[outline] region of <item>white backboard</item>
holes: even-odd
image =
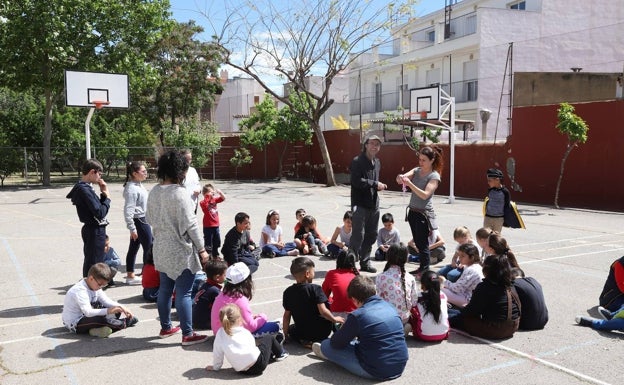
[[[410,105],[409,120],[439,120],[440,106],[440,87],[438,86],[418,88],[410,90]]]
[[[93,101],[99,101],[110,102],[104,108],[129,108],[128,76],[124,74],[85,72],[65,70],[65,93],[67,106],[86,107],[94,107]]]

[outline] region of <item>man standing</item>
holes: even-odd
[[[84,244],[83,249],[84,257],[82,277],[87,277],[89,269],[97,263],[104,262],[106,235],[106,227],[108,224],[107,216],[110,206],[109,194],[106,182],[101,177],[103,170],[102,164],[98,161],[94,159],[88,159],[82,166],[82,175],[81,179],[66,196],[75,205],[80,222],[84,224],[82,228],[81,233]],[[100,196],[98,197],[92,185],[94,183],[99,184]]]
[[[184,182],[184,186],[187,190],[193,203],[195,214],[197,211],[198,197],[201,192],[200,178],[196,170],[192,165],[192,153],[190,149],[185,149],[181,152],[186,159],[189,166]]]
[[[355,157],[351,163],[350,169],[351,183],[351,208],[353,213],[352,222],[352,233],[350,241],[350,252],[354,253],[360,261],[361,271],[375,273],[376,269],[370,264],[370,254],[377,237],[377,230],[380,216],[378,192],[386,189],[387,185],[379,182],[380,162],[376,157],[381,147],[381,139],[376,135],[371,135],[364,141],[362,153]]]

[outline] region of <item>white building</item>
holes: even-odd
[[[219,132],[231,133],[239,131],[238,123],[243,118],[248,116],[251,109],[264,100],[265,90],[258,82],[251,78],[234,77],[230,80],[227,76],[227,71],[223,71],[222,76],[224,89],[217,102],[214,115],[214,121],[217,123]]]
[[[450,6],[399,26],[392,31],[394,39],[392,46],[373,48],[350,66],[350,124],[357,128],[360,123],[383,119],[386,112],[404,114],[409,107],[409,90],[437,84],[456,99],[456,119],[475,121],[474,130],[465,134],[467,140],[505,139],[513,130],[512,103],[512,73],[517,72],[572,72],[573,68],[586,72],[622,72],[624,65],[624,5],[621,0],[528,0],[516,1],[494,0],[462,0]],[[492,111],[485,130],[481,118],[483,109]],[[381,129],[381,123],[374,123],[371,129]]]

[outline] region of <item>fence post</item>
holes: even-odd
[[[27,151],[26,147],[23,147],[24,161],[24,173],[26,181],[26,187],[28,187],[28,166],[27,155]]]

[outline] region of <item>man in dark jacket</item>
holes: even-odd
[[[379,222],[379,199],[378,192],[386,189],[387,185],[379,182],[380,162],[376,157],[381,147],[381,139],[376,135],[370,135],[364,142],[362,152],[354,158],[350,165],[351,187],[352,231],[350,242],[350,252],[355,254],[360,261],[361,271],[375,273],[376,269],[370,264],[370,257],[372,246],[376,241]]]
[[[82,175],[81,179],[72,189],[66,197],[75,205],[79,219],[83,224],[81,233],[84,244],[83,249],[84,257],[82,277],[87,277],[90,267],[99,262],[104,262],[106,235],[106,227],[108,223],[107,216],[110,206],[109,194],[106,182],[102,178],[103,167],[101,163],[94,159],[88,159],[82,166]],[[100,191],[99,198],[91,184],[98,184]]]

